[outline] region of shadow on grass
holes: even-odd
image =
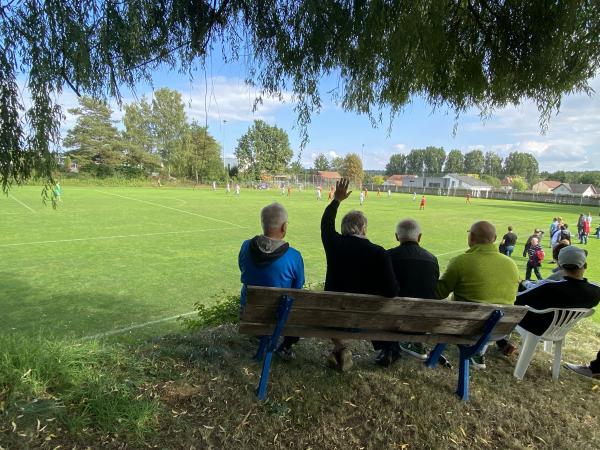
[[[9,331],[28,335],[32,335],[42,331],[54,336],[76,338],[93,335],[153,320],[157,314],[161,317],[164,313],[150,310],[147,302],[143,299],[111,292],[90,292],[79,286],[67,286],[48,294],[38,287],[34,287],[25,280],[11,273],[2,272],[0,276],[0,298],[2,298],[2,313],[0,317],[0,332]]]

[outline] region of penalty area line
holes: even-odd
[[[10,199],[11,198],[30,211],[34,213],[36,212],[36,211],[26,204],[15,197],[11,194],[9,194]]]
[[[195,216],[219,222],[235,226],[241,228],[247,228],[247,227],[223,220],[180,209],[144,200],[129,197],[100,190],[95,190],[98,192],[107,195],[115,196],[129,200],[138,202],[171,210]]]
[[[127,327],[109,331],[93,335],[83,337],[79,341],[86,341],[99,339],[124,333],[138,329],[157,324],[174,320],[192,315],[197,313],[197,311],[190,311],[192,312],[183,313],[178,315],[138,324]]]

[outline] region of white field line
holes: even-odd
[[[12,195],[9,195],[10,199],[11,198],[26,208],[30,211],[34,213],[37,212],[29,206]]]
[[[183,317],[189,316],[197,313],[197,311],[192,311],[174,316],[173,316],[131,326],[119,329],[109,331],[93,335],[83,337],[79,340],[84,341],[93,340],[108,337],[114,335],[120,334],[137,329],[156,324],[178,319],[178,318]]]
[[[210,231],[217,231],[238,229],[237,225],[236,227],[226,227],[202,229],[183,231],[162,232],[137,234],[90,237],[83,238],[37,241],[6,244],[1,244],[0,247],[8,247],[29,245],[44,244],[63,243],[84,241],[117,239],[130,238],[145,237],[166,235],[189,234]]]
[[[227,221],[207,216],[184,210],[177,208],[167,206],[156,203],[134,198],[99,190],[96,190],[97,192],[122,198],[143,203],[154,206],[160,207],[171,210],[195,216],[219,222],[235,226],[241,228],[248,228],[243,226]]]
[[[197,311],[193,311],[185,313],[179,315],[156,320],[127,327],[98,334],[81,338],[82,341],[98,339],[106,337],[120,334],[137,329],[152,325],[169,321],[174,320],[180,317],[184,317],[192,315],[197,313]],[[461,249],[453,251],[444,253],[436,255],[434,256],[441,256],[453,253],[464,251],[466,249]],[[317,282],[308,284],[307,285],[308,288],[320,283]]]

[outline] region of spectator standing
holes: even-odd
[[[530,246],[528,250],[528,259],[526,269],[526,274],[525,279],[530,281],[532,269],[533,270],[538,280],[542,279],[539,268],[541,267],[541,263],[544,257],[544,252],[542,248],[539,244],[538,237],[531,238]]]
[[[301,289],[304,284],[304,264],[301,254],[284,240],[287,232],[288,222],[288,213],[280,203],[273,203],[261,209],[261,222],[263,233],[243,242],[238,257],[242,285],[240,301],[241,312],[244,308],[246,303],[246,291],[248,285]],[[284,359],[293,359],[292,345],[298,341],[297,337],[286,337],[275,352]]]
[[[518,237],[513,231],[512,226],[508,226],[508,231],[503,237],[501,243],[505,248],[505,255],[511,257],[515,247]]]
[[[522,256],[527,258],[528,254],[528,251],[531,245],[531,242],[533,238],[537,238],[538,240],[538,245],[541,240],[541,230],[536,228],[533,233],[527,240],[525,245],[524,248]]]
[[[356,293],[393,297],[397,295],[397,286],[389,255],[383,248],[370,242],[367,238],[367,217],[360,211],[352,210],[343,217],[341,224],[341,234],[335,230],[335,221],[340,203],[348,198],[351,193],[348,189],[349,181],[343,178],[336,185],[333,201],[326,207],[321,222],[321,238],[325,250],[327,265],[325,284],[324,289],[328,291]],[[328,359],[329,365],[343,371],[348,370],[352,365],[352,354],[343,341],[336,339],[332,339],[334,347]]]
[[[581,236],[581,240],[583,244],[587,245],[590,232],[590,222],[588,222],[587,217],[584,217],[582,234]]]
[[[405,219],[396,224],[395,236],[400,245],[387,251],[390,257],[398,288],[398,296],[431,299],[437,299],[436,287],[439,276],[439,266],[437,258],[432,254],[420,246],[422,234],[419,224],[414,219]],[[387,366],[398,358],[400,350],[418,359],[425,360],[427,356],[427,352],[423,344],[406,342],[397,343],[387,342],[377,343],[381,352],[376,361],[380,365]]]
[[[577,230],[579,242],[581,245],[583,239],[582,236],[584,226],[585,218],[584,214],[580,214],[577,223]]]

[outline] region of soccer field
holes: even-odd
[[[263,191],[242,190],[240,198],[222,190],[161,188],[87,188],[64,186],[62,202],[56,210],[41,204],[41,187],[29,186],[14,189],[0,200],[0,332],[42,333],[54,336],[85,337],[156,321],[192,311],[195,302],[210,302],[223,291],[231,293],[239,290],[238,250],[242,241],[260,232],[259,210],[271,201],[281,201],[289,211],[288,241],[304,256],[307,283],[322,282],[325,274],[325,259],[320,240],[319,221],[327,200],[318,202],[313,191],[295,192],[288,199],[277,190]],[[412,217],[419,221],[423,230],[422,245],[438,256],[442,271],[451,258],[466,249],[467,230],[472,222],[483,219],[493,222],[501,236],[511,224],[520,237],[513,256],[524,278],[526,260],[521,255],[524,242],[535,226],[547,230],[553,216],[559,215],[574,228],[581,208],[571,206],[473,199],[473,205],[466,205],[464,198],[428,196],[426,210],[420,211],[410,195],[393,194],[391,198],[370,193],[362,208],[355,193],[341,206],[338,220],[348,209],[361,208],[369,219],[368,238],[387,248],[395,245],[394,228],[399,218]],[[587,247],[590,253],[588,274],[589,280],[600,280],[600,241],[592,238]],[[553,266],[545,263],[541,275],[547,276]],[[594,228],[600,221],[594,209]]]

